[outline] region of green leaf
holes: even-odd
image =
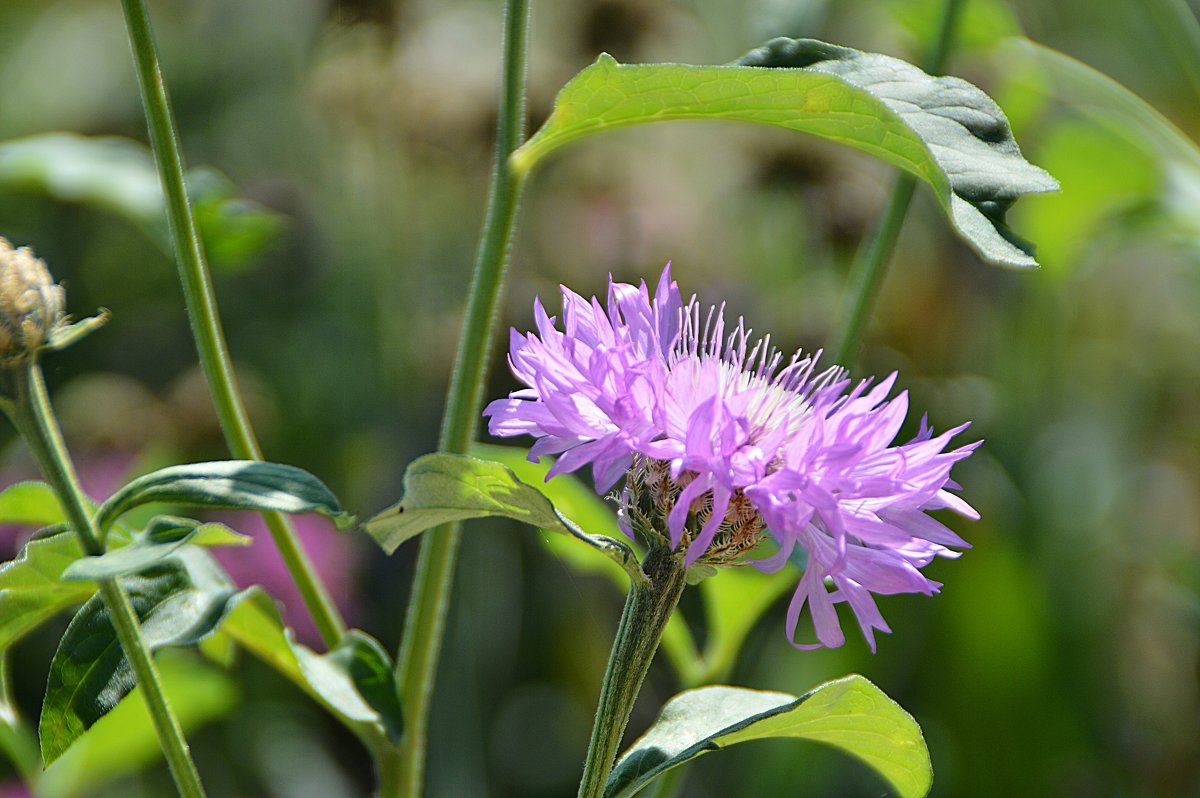
[[[97,581],[135,574],[145,570],[165,559],[186,543],[208,546],[233,545],[248,545],[253,540],[219,523],[205,523],[192,519],[170,516],[156,516],[144,531],[128,545],[108,551],[101,555],[81,557],[66,568],[60,578],[64,581]]]
[[[109,613],[100,595],[93,596],[72,619],[52,660],[39,725],[39,736],[44,761],[49,765],[83,733],[108,712],[134,687],[134,675],[119,643]],[[184,545],[164,561],[139,574],[121,579],[140,622],[143,636],[151,651],[168,645],[191,646],[215,630],[237,590],[209,554],[197,547]]]
[[[70,749],[46,769],[37,783],[36,794],[41,798],[71,798],[99,794],[103,785],[138,772],[163,759],[155,729],[140,690],[135,690],[81,736]],[[226,715],[239,704],[238,688],[227,674],[184,652],[165,651],[155,656],[160,678],[174,713],[186,733]]]
[[[0,492],[0,523],[45,527],[66,522],[66,516],[53,489],[47,483],[36,481],[23,481],[12,485]]]
[[[0,142],[0,185],[37,189],[62,202],[81,203],[111,211],[129,220],[168,254],[170,245],[161,187],[151,150],[140,142],[120,137],[92,137],[69,133],[46,133]],[[229,179],[211,169],[196,169],[188,173],[188,190],[209,255],[218,264],[240,265],[277,238],[284,225],[283,216],[259,204],[236,196]]]
[[[750,740],[774,738],[802,738],[834,746],[862,760],[886,780],[901,798],[923,798],[932,785],[932,769],[925,741],[914,719],[868,680],[858,675],[851,675],[822,685],[798,698],[789,694],[723,686],[706,687],[681,693],[665,704],[657,722],[623,754],[606,784],[605,798],[628,798],[669,769],[704,754]]]
[[[371,519],[365,526],[367,532],[390,554],[402,543],[426,530],[442,524],[483,517],[506,517],[541,528],[571,536],[614,560],[633,578],[644,578],[635,554],[625,543],[610,537],[582,532],[575,523],[559,512],[539,490],[520,481],[509,468],[499,463],[462,455],[435,453],[418,458],[409,465],[404,477],[404,499]]]
[[[230,638],[272,667],[305,691],[349,728],[381,740],[396,743],[404,726],[390,657],[378,642],[359,630],[351,630],[339,645],[326,654],[320,655],[295,641],[284,625],[274,602],[260,587],[252,587],[237,596],[222,623],[220,633]]]
[[[985,93],[965,81],[950,77],[932,77],[904,61],[811,40],[776,39],[729,66],[695,66],[676,64],[622,65],[606,54],[571,80],[560,93],[547,123],[511,158],[510,167],[523,175],[549,153],[570,142],[597,133],[643,123],[683,119],[720,119],[766,124],[820,136],[862,150],[911,173],[930,185],[958,233],[986,262],[1025,269],[1038,265],[1026,248],[1004,225],[1004,214],[1020,195],[1058,190],[1058,184],[1049,174],[1023,160],[1003,112]]]
[[[103,535],[120,515],[137,506],[154,502],[176,503],[222,509],[272,511],[296,514],[318,512],[332,519],[340,530],[354,524],[354,517],[343,512],[336,498],[326,486],[310,473],[294,466],[254,461],[217,461],[168,467],[140,477],[125,485],[103,504],[97,513],[97,525]]]
[[[88,600],[96,591],[96,585],[81,582],[69,583],[60,581],[63,571],[73,562],[84,555],[75,534],[68,529],[51,535],[32,539],[23,548],[15,560],[0,565],[0,653],[23,635],[65,609]]]
[[[72,323],[61,324],[52,330],[45,345],[46,349],[57,351],[67,348],[103,326],[110,320],[111,312],[105,308],[101,308],[98,314]]]

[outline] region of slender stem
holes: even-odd
[[[186,192],[183,163],[172,113],[144,0],[122,0],[151,142],[160,175],[174,250],[192,331],[216,412],[230,452],[239,459],[262,460],[262,454],[239,394],[220,318],[202,243]],[[264,521],[325,643],[332,648],[345,635],[346,625],[298,540],[289,520],[279,513],[263,513]]]
[[[632,583],[603,681],[590,743],[578,794],[579,798],[599,798],[614,764],[629,717],[666,625],[678,603],[686,582],[682,555],[665,548],[652,548],[642,566],[650,581],[645,584]]]
[[[16,401],[10,408],[13,420],[38,461],[43,473],[54,489],[85,552],[91,555],[102,554],[104,550],[64,441],[45,388],[41,368],[31,356],[22,366],[15,369]],[[118,639],[131,665],[137,684],[141,687],[161,746],[180,795],[186,798],[202,798],[205,794],[181,728],[170,707],[147,644],[141,633],[136,614],[123,587],[114,579],[99,582],[100,593],[109,613]]]
[[[439,449],[464,454],[475,436],[481,406],[488,363],[495,335],[496,318],[506,273],[509,249],[518,210],[522,181],[508,169],[508,156],[520,146],[525,136],[525,103],[530,0],[506,0],[502,69],[495,155],[489,197],[440,433]],[[402,749],[404,782],[400,795],[416,798],[422,791],[429,707],[441,649],[460,538],[460,525],[450,524],[424,534],[396,666],[405,712],[406,729]]]
[[[850,286],[844,307],[842,324],[831,347],[835,363],[844,367],[852,366],[859,341],[893,252],[916,185],[916,179],[908,173],[902,173],[897,177],[886,209],[878,225],[866,244],[858,252],[848,280]],[[930,49],[925,66],[926,72],[936,75],[943,70],[951,48],[954,32],[965,0],[945,0],[937,36]]]

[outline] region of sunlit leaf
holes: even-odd
[[[26,633],[62,611],[87,600],[95,593],[96,585],[83,582],[68,583],[60,581],[63,571],[83,554],[75,534],[69,530],[63,530],[46,537],[35,538],[25,545],[15,560],[0,565],[0,652]]]
[[[52,488],[47,483],[36,481],[26,481],[13,484],[0,492],[0,524],[10,524],[46,527],[66,521],[66,516]]]
[[[852,675],[825,684],[798,698],[789,694],[722,686],[706,687],[684,692],[667,702],[655,724],[622,755],[606,785],[605,798],[629,798],[667,770],[702,755],[745,741],[774,738],[797,738],[828,744],[855,756],[875,770],[903,798],[923,798],[932,785],[932,768],[921,730],[911,716],[864,677]]]
[[[390,554],[403,542],[431,528],[446,523],[484,517],[505,517],[537,527],[571,536],[616,561],[626,572],[636,577],[641,574],[636,556],[625,543],[610,537],[585,532],[555,508],[539,490],[519,480],[509,468],[499,463],[461,455],[435,453],[419,458],[409,465],[404,478],[404,499],[371,519],[365,526],[367,532]]]
[[[238,595],[222,623],[220,633],[245,648],[298,686],[350,728],[358,729],[395,743],[404,727],[392,663],[387,653],[377,641],[359,630],[351,630],[340,644],[326,654],[318,654],[296,642],[284,625],[274,602],[260,587],[253,587]]]
[[[172,503],[222,509],[271,511],[295,514],[317,512],[331,518],[341,529],[354,523],[353,517],[343,512],[337,499],[323,483],[308,472],[293,466],[253,461],[217,461],[168,467],[140,477],[125,485],[104,503],[97,514],[97,524],[103,534],[120,515],[135,507],[149,503]]]
[[[902,60],[808,40],[776,39],[729,66],[694,66],[675,64],[622,65],[606,54],[565,85],[546,124],[512,157],[511,167],[524,174],[549,153],[570,142],[604,131],[650,122],[684,119],[730,120],[765,124],[816,135],[860,149],[919,177],[931,186],[959,235],[987,262],[1014,267],[1037,266],[1028,249],[1004,224],[1004,214],[1020,195],[1058,190],[1057,181],[1023,159],[1002,111],[983,91],[958,78],[930,76]]]
[[[154,727],[140,690],[135,690],[79,737],[71,748],[46,769],[37,783],[37,795],[41,798],[65,798],[96,793],[103,785],[138,772],[161,760],[162,754]],[[239,704],[237,687],[228,675],[192,656],[164,651],[155,657],[159,675],[173,712],[186,734],[229,713]]]

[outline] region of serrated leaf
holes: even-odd
[[[0,492],[0,523],[45,527],[65,522],[66,516],[54,491],[48,484],[38,481],[24,481],[13,484]]]
[[[511,169],[522,175],[553,150],[592,134],[643,123],[683,119],[721,119],[765,124],[820,136],[864,151],[911,173],[930,185],[957,232],[984,260],[997,265],[1026,268],[1038,265],[1004,224],[1004,213],[1020,195],[1058,190],[1058,184],[1050,175],[1023,159],[1002,110],[982,91],[968,82],[952,77],[932,77],[902,60],[809,40],[776,39],[729,66],[695,66],[676,64],[622,65],[606,54],[571,80],[560,93],[551,116],[539,131],[511,157]]]
[[[254,461],[217,461],[168,467],[137,478],[120,489],[102,505],[97,515],[97,523],[102,535],[124,513],[137,506],[153,502],[174,503],[220,509],[270,511],[294,514],[316,512],[331,518],[340,530],[354,523],[354,517],[343,512],[335,496],[323,483],[310,473],[294,466]]]
[[[402,716],[390,658],[378,642],[359,630],[351,630],[340,644],[327,654],[318,654],[296,642],[284,626],[275,603],[260,587],[253,587],[238,595],[222,623],[220,632],[248,650],[301,688],[350,728],[395,743],[402,730]]]
[[[17,558],[0,566],[0,652],[26,633],[67,608],[85,602],[95,593],[96,585],[86,583],[65,583],[60,580],[63,570],[82,556],[82,550],[73,532],[65,530],[52,535],[31,540],[22,549]]]
[[[914,719],[871,682],[859,675],[851,675],[822,685],[799,698],[789,694],[723,686],[705,687],[681,693],[665,704],[657,722],[622,755],[606,785],[604,798],[629,798],[665,771],[697,757],[744,741],[773,738],[798,738],[829,744],[863,761],[885,779],[901,798],[923,798],[932,785],[932,769],[925,741]]]
[[[404,477],[404,499],[365,523],[366,530],[386,552],[391,553],[402,543],[426,530],[442,524],[483,517],[504,517],[573,537],[614,560],[631,576],[644,578],[633,552],[626,544],[610,537],[586,533],[557,510],[539,490],[520,481],[508,467],[499,463],[462,455],[435,453],[418,458],[409,465]]]
[[[206,546],[247,545],[253,540],[219,523],[203,523],[197,520],[172,516],[156,516],[149,524],[146,530],[138,535],[127,545],[108,551],[101,555],[81,557],[67,567],[59,577],[64,581],[86,581],[95,582],[139,573],[164,560],[185,544]]]
[[[52,660],[39,725],[39,735],[43,759],[48,766],[84,732],[108,712],[134,687],[134,675],[118,640],[108,611],[100,595],[93,596],[72,619]],[[144,639],[151,651],[169,645],[194,645],[217,628],[237,589],[205,550],[184,544],[166,560],[139,574],[121,579],[138,618]]]

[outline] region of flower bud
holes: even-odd
[[[14,248],[8,240],[0,236],[0,362],[20,360],[45,345],[52,331],[64,321],[65,292],[61,286],[55,284],[43,261],[38,259],[28,247]]]

